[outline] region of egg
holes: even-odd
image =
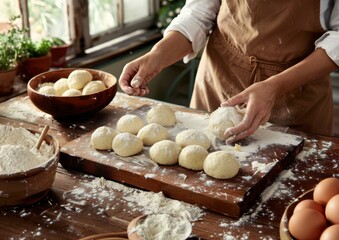
[[[325,209],[325,215],[327,219],[328,220],[333,224],[339,224],[339,194],[338,194],[334,196],[327,202]]]
[[[313,198],[314,200],[324,206],[326,205],[330,198],[332,198],[334,195],[339,194],[339,179],[337,178],[332,178],[334,177],[330,178],[327,178],[319,182],[314,189]]]
[[[323,206],[317,202],[311,199],[307,199],[300,201],[295,207],[293,213],[294,213],[301,210],[306,209],[313,209],[320,212],[320,213],[324,215],[325,211]]]
[[[317,211],[313,209],[302,209],[302,210],[295,212],[291,217],[288,223],[288,228],[291,235],[297,239],[318,240],[320,237],[322,233],[327,226],[327,222],[324,215]]]
[[[337,225],[332,225],[326,228],[321,235],[320,240],[338,240],[339,238],[339,224],[335,224]]]

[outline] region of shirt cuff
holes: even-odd
[[[192,21],[190,24],[182,24],[182,23],[178,18],[174,18],[169,26],[165,29],[164,34],[165,35],[170,31],[177,31],[184,35],[191,43],[193,52],[187,55],[183,58],[184,63],[188,63],[191,60],[197,56],[201,49],[205,46],[207,39],[208,35],[202,30],[198,24]]]
[[[320,48],[324,49],[327,54],[333,61],[338,67],[339,65],[339,40],[338,42],[339,36],[339,32],[337,31],[328,31],[324,34],[315,42],[316,48]]]

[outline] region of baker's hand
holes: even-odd
[[[126,94],[130,95],[139,96],[143,96],[149,93],[149,88],[147,87],[147,83],[162,70],[159,64],[159,59],[154,55],[156,54],[148,53],[125,65],[125,66],[119,79],[119,84],[121,88]]]
[[[229,99],[225,102],[221,103],[221,106],[233,106],[246,104],[247,105],[245,113],[243,118],[241,122],[236,126],[229,128],[225,131],[226,143],[232,143],[239,140],[243,139],[249,136],[254,133],[261,124],[265,124],[269,119],[271,115],[271,111],[273,107],[277,94],[274,87],[264,81],[263,82],[259,82],[252,85],[240,93]]]

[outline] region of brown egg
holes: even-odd
[[[295,207],[293,213],[294,213],[301,210],[306,209],[313,209],[320,212],[320,213],[324,215],[325,211],[323,206],[317,202],[311,199],[307,199],[300,201]]]
[[[328,220],[333,224],[339,224],[339,194],[338,194],[334,196],[327,202],[325,209],[325,215],[327,219]]]
[[[323,215],[319,212],[313,209],[304,209],[293,213],[288,223],[288,228],[291,235],[297,239],[301,240],[305,239],[310,240],[318,240],[320,237],[323,231],[327,226],[327,222],[324,215]]]
[[[339,226],[337,223],[336,225],[332,225],[326,228],[323,232],[320,238],[320,240],[338,240],[339,238]]]
[[[339,179],[337,178],[326,178],[318,183],[314,189],[313,198],[316,201],[322,205],[325,206],[329,199],[333,197],[334,195],[339,194]]]

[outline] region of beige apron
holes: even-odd
[[[208,111],[212,111],[219,107],[220,103],[240,92],[255,82],[264,80],[271,76],[276,74],[295,64],[314,51],[314,42],[324,32],[319,22],[320,0],[275,0],[261,1],[239,0],[222,0],[220,9],[217,19],[217,25],[210,37],[202,57],[197,74],[195,85],[191,102],[191,107]],[[310,133],[326,135],[333,135],[333,113],[332,90],[329,76],[302,86],[287,94],[276,102],[271,114],[270,122]]]

